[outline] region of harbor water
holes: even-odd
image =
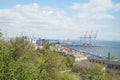
[[[111,54],[111,55],[117,56],[116,57],[116,58],[120,58],[120,42],[108,41],[97,41],[95,42],[96,46],[89,46],[75,45],[64,45],[64,47],[73,48],[71,49],[79,50],[83,50],[88,51],[97,55],[103,56],[107,56],[109,51]]]

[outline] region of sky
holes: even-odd
[[[81,38],[80,37],[84,36],[87,31],[87,36],[92,35],[90,36],[94,36],[96,32],[97,31],[98,31],[97,38],[97,40],[116,41],[120,41],[120,0],[0,0],[0,29],[4,35],[6,32],[9,37],[14,37],[18,36],[22,34],[28,36],[33,36],[48,39],[69,39],[78,40]]]

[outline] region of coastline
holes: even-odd
[[[62,46],[70,48],[77,50],[84,50],[98,55],[107,56],[108,52],[109,52],[113,55],[114,55],[118,58],[120,58],[120,53],[119,55],[120,51],[119,48],[120,50],[120,42],[110,42],[104,41],[106,42],[100,41],[101,42],[97,41],[96,46],[82,46],[79,44],[62,44]]]

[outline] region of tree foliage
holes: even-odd
[[[65,68],[63,69],[71,69],[73,65],[74,61],[73,57],[69,55],[68,55],[64,57],[63,56],[62,64],[64,65],[61,65]]]
[[[29,54],[33,54],[34,52],[33,48],[34,50],[33,44],[32,46],[29,42],[24,39],[24,37],[18,37],[14,39],[13,39],[10,41],[11,45],[14,49],[14,56],[17,58],[21,56],[22,55]]]
[[[104,73],[103,68],[104,67],[98,64],[95,65],[91,68],[90,73],[92,76],[101,75],[105,74]]]
[[[109,80],[107,76],[101,75],[97,75],[93,78],[96,80]]]
[[[73,64],[73,66],[72,71],[80,74],[85,74],[83,75],[88,74],[90,73],[87,71],[90,71],[93,65],[91,64],[89,63],[91,62],[86,62],[88,61],[84,62],[77,62]]]
[[[72,74],[66,73],[62,73],[63,70],[70,69],[72,68],[72,71],[81,75],[78,76],[84,75],[86,79],[91,80],[91,79],[100,80],[108,80],[109,77],[109,80],[115,79],[116,75],[117,75],[118,79],[119,80],[119,75],[110,73],[104,75],[103,66],[96,64],[92,64],[88,62],[74,63],[74,61],[72,57],[70,56],[65,56],[67,57],[60,56],[60,54],[56,52],[50,50],[50,45],[46,44],[44,44],[44,49],[41,53],[43,54],[39,56],[38,51],[35,51],[34,46],[23,38],[24,37],[18,37],[14,39],[13,39],[9,42],[0,41],[0,80],[74,80],[74,78]],[[110,77],[113,76],[114,78]],[[105,76],[107,75],[108,77]]]
[[[74,80],[73,75],[66,73],[65,74],[61,74],[60,76],[60,80]]]
[[[14,39],[13,39],[9,42],[0,41],[0,80],[66,80],[72,80],[72,76],[68,74],[67,73],[63,75],[61,74],[61,70],[63,70],[62,63],[63,57],[61,56],[57,53],[50,50],[48,45],[47,45],[45,50],[43,51],[42,55],[38,55],[37,52],[36,50],[35,52],[33,45],[31,44],[22,37],[18,37]]]
[[[111,54],[112,53],[108,52],[108,60],[112,59],[111,58]]]
[[[118,72],[112,71],[107,71],[106,74],[107,77],[108,75],[108,79],[111,80],[120,80],[120,74],[116,73]]]
[[[1,38],[3,34],[2,33],[0,29],[0,38]]]
[[[78,73],[81,77],[86,79],[89,80],[94,80],[92,79],[97,80],[108,80],[107,76],[104,75],[103,66],[98,64],[94,64],[86,61],[87,62],[80,62],[74,63],[72,70],[73,72]]]
[[[6,43],[4,42],[0,42],[0,78],[4,80],[7,80],[7,78],[10,79],[11,78],[13,74],[11,74],[11,70],[15,69],[14,68],[14,64],[15,62],[13,56],[12,58],[13,52],[13,48]]]

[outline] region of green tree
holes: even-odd
[[[107,70],[106,75],[109,79],[110,80],[120,80],[120,74],[115,71],[108,71]]]
[[[37,66],[34,65],[37,64],[37,60],[36,59],[35,54],[23,55],[19,56],[19,58],[15,58],[17,57],[15,56],[14,55],[15,48],[9,43],[2,41],[0,41],[0,80],[33,80],[35,75],[33,74],[37,74]]]
[[[108,60],[112,59],[111,58],[110,54],[112,53],[108,52]]]
[[[50,50],[51,49],[47,48],[44,50],[42,55],[38,55],[37,52],[38,51],[35,51],[33,46],[27,41],[22,37],[18,37],[14,39],[13,39],[9,42],[0,41],[0,80],[72,80],[72,76],[68,74],[65,74],[63,75],[60,73],[62,69],[63,64],[62,63],[63,57],[59,54]],[[71,65],[72,63],[71,59],[67,58],[66,59]],[[70,65],[69,65],[67,66],[72,66]]]
[[[103,66],[98,64],[94,65],[90,71],[90,74],[93,79],[98,80],[108,80],[108,77],[104,75],[104,73]]]
[[[48,49],[44,51],[46,52],[43,53],[43,59],[45,62],[44,61],[45,65],[45,68],[47,72],[51,78],[56,80],[57,76],[58,71],[59,73],[61,62],[61,58],[59,54],[51,51],[51,50]]]
[[[107,77],[103,75],[98,75],[93,78],[96,80],[109,80],[108,77]]]
[[[66,69],[71,69],[73,65],[74,61],[73,57],[72,57],[69,55],[65,56],[67,57],[63,57],[63,62],[62,60],[63,63],[66,67]]]
[[[116,57],[115,53],[114,55],[113,53],[111,56],[111,59],[115,59]]]
[[[60,80],[74,80],[73,75],[66,73],[60,75]]]
[[[35,53],[34,48],[35,47],[23,38],[25,37],[18,37],[16,38],[11,40],[10,42],[12,46],[14,49],[14,57],[17,58],[18,58],[22,55],[28,54],[32,54]]]
[[[14,74],[12,70],[14,69],[14,66],[15,62],[13,56],[12,58],[13,52],[13,48],[10,46],[8,46],[10,45],[4,42],[0,42],[0,80],[8,80],[14,78],[12,77]]]
[[[45,50],[50,49],[50,45],[48,43],[44,43],[46,44],[43,44]]]
[[[90,73],[87,71],[90,71],[93,65],[94,64],[89,63],[91,62],[85,61],[87,62],[77,62],[73,64],[72,71],[80,74],[81,75],[85,75]]]
[[[0,30],[0,39],[2,36],[2,32]]]
[[[93,76],[99,75],[103,75],[104,73],[103,66],[102,66],[98,64],[97,64],[95,65],[94,65],[90,71],[90,74]]]

